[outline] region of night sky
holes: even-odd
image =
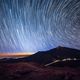
[[[0,52],[32,52],[43,51],[48,50],[54,48],[58,46],[63,46],[73,48],[80,49],[80,0],[0,0]]]

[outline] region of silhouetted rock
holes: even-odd
[[[73,48],[61,47],[59,45],[59,47],[52,49],[48,51],[40,51],[35,54],[32,55],[28,57],[22,58],[22,60],[27,61],[31,61],[39,63],[44,64],[48,63],[56,59],[60,59],[69,58],[75,58],[80,59],[80,50],[72,49]]]

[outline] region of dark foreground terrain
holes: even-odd
[[[45,67],[44,65],[40,65],[36,63],[26,62],[19,62],[15,63],[0,63],[0,80],[80,80],[80,67],[70,68],[72,67],[48,67],[50,66]]]
[[[80,80],[80,50],[73,49],[64,47],[57,47],[59,48],[51,49],[53,50],[39,52],[28,57],[20,58],[16,59],[12,59],[11,57],[11,59],[3,58],[5,59],[0,59],[0,80]]]

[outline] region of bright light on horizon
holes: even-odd
[[[31,52],[25,53],[27,52],[21,52],[23,53],[17,52],[19,53],[0,53],[0,58],[15,58],[22,57],[29,56],[33,54],[36,54],[34,53],[29,53]]]

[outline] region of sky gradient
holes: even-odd
[[[54,48],[58,46],[63,46],[73,48],[80,49],[80,0],[0,0],[0,52],[32,52],[43,51],[48,50]]]

